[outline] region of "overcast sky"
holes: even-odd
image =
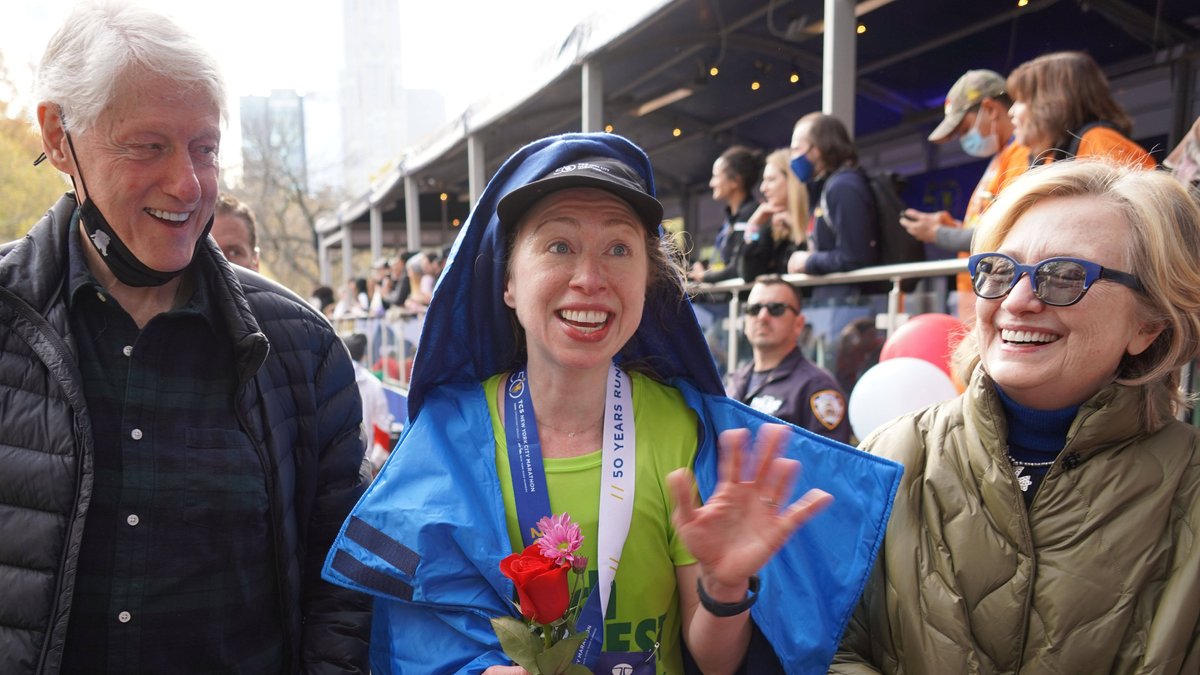
[[[477,98],[472,93],[503,76],[504,71],[527,61],[564,36],[571,26],[590,12],[590,4],[555,0],[509,0],[501,3],[482,0],[400,0],[405,18],[399,38],[403,51],[404,77],[407,88],[442,90],[451,112]],[[146,4],[169,13],[208,44],[223,63],[233,96],[268,92],[272,88],[307,90],[334,84],[342,59],[341,36],[341,1],[331,0],[142,0]],[[0,27],[0,47],[10,71],[26,87],[29,64],[37,62],[48,39],[66,17],[75,0],[22,0],[6,4]]]
[[[400,0],[404,18],[400,36],[404,86],[411,89],[434,89],[443,94],[449,119],[506,81],[513,74],[528,70],[527,64],[565,37],[570,28],[600,6],[636,5],[640,0],[608,0],[604,3],[551,0]],[[336,94],[343,59],[341,0],[140,0],[145,4],[169,14],[209,45],[222,64],[230,91],[230,128],[225,129],[224,147],[238,147],[237,96],[269,93],[270,89],[295,89],[302,93],[320,91]],[[0,26],[0,52],[20,95],[31,96],[32,72],[49,38],[65,19],[76,0],[17,0],[6,2]],[[29,97],[19,101],[30,106]]]

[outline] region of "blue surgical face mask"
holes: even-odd
[[[814,167],[812,163],[805,155],[802,154],[790,160],[790,167],[792,171],[801,182],[808,182],[813,175]]]
[[[1000,144],[994,133],[985,136],[979,131],[980,122],[983,116],[983,110],[981,107],[976,113],[975,125],[960,137],[959,142],[964,152],[974,157],[983,158],[989,158],[995,155],[1000,149]]]

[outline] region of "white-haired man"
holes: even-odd
[[[45,157],[75,185],[23,239],[0,249],[0,555],[5,601],[0,603],[0,673],[109,672],[248,673],[364,672],[370,607],[364,597],[320,580],[321,563],[339,524],[363,490],[359,399],[347,351],[326,322],[287,290],[229,264],[209,236],[217,198],[218,151],[226,96],[217,64],[200,44],[170,20],[135,6],[111,2],[77,7],[49,43],[39,71],[37,114]]]

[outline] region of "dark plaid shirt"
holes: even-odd
[[[69,317],[82,373],[95,449],[94,488],[86,519],[63,663],[63,673],[272,673],[280,670],[284,650],[271,543],[267,474],[248,436],[240,428],[233,404],[236,380],[231,342],[211,304],[204,280],[198,278],[188,303],[152,318],[142,330],[87,270],[79,237],[70,237]]]

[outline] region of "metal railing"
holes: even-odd
[[[951,276],[966,271],[967,262],[964,257],[943,260],[878,266],[824,275],[796,274],[781,275],[783,280],[796,287],[812,287],[829,285],[886,281],[892,284],[887,296],[887,312],[878,317],[876,324],[889,335],[909,317],[904,311],[905,293],[900,289],[904,280]],[[751,288],[754,283],[736,279],[710,284],[698,284],[688,287],[692,294],[717,293],[727,293],[731,295],[725,329],[727,334],[726,372],[731,372],[737,365],[739,327],[738,323],[741,307],[740,292]]]
[[[381,378],[384,384],[394,387],[406,393],[409,381],[411,361],[414,357],[425,314],[408,311],[391,311],[381,316],[341,317],[331,320],[338,335],[346,336],[352,333],[363,333],[367,338],[367,366],[373,370],[381,371]]]
[[[409,376],[409,365],[414,355],[424,315],[410,312],[393,313],[380,317],[337,318],[332,322],[340,335],[361,332],[368,337],[368,366],[382,362],[382,378],[385,384],[407,391]],[[904,309],[905,295],[899,288],[904,280],[950,276],[966,270],[966,259],[950,259],[937,261],[881,266],[825,275],[789,274],[781,277],[796,288],[840,284],[886,281],[891,283],[886,314],[880,314],[876,324],[889,334],[907,319]],[[739,332],[738,319],[742,308],[738,292],[750,289],[754,283],[735,279],[716,283],[691,285],[688,291],[694,294],[713,293],[728,293],[731,297],[728,306],[728,320],[724,328],[727,332],[726,373],[736,367]]]
[[[332,321],[340,335],[358,331],[367,335],[372,364],[382,358],[384,365],[382,376],[384,383],[406,394],[410,375],[408,366],[413,358],[424,317],[424,313],[394,312],[382,317],[344,318]],[[904,306],[906,295],[901,289],[902,281],[950,276],[966,271],[966,259],[957,258],[942,260],[865,268],[849,272],[822,275],[792,274],[782,275],[783,280],[798,288],[838,284],[890,281],[886,314],[877,316],[876,325],[889,335],[908,319]],[[740,292],[751,289],[753,283],[735,279],[711,284],[696,284],[689,287],[689,292],[694,294],[715,293],[728,293],[731,297],[728,303],[728,319],[724,328],[727,333],[726,373],[736,368],[741,306]],[[1185,391],[1193,392],[1194,378],[1191,365],[1183,369],[1182,385]],[[1193,412],[1181,411],[1179,417],[1200,427],[1200,405]],[[399,368],[395,374],[388,366],[388,359],[394,359]]]

